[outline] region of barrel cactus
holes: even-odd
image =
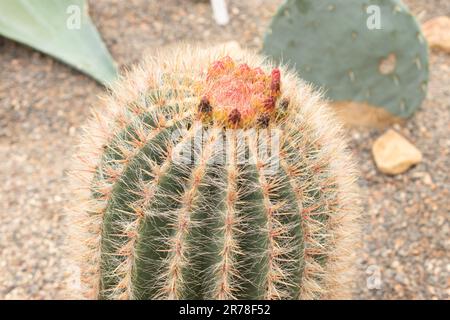
[[[361,119],[366,111],[385,118],[396,118],[400,120],[410,117],[420,106],[426,95],[428,80],[428,47],[419,25],[414,17],[401,0],[288,0],[283,3],[274,17],[265,37],[263,52],[277,60],[281,60],[295,67],[301,77],[323,88],[328,98],[352,108],[353,105],[359,105],[363,111]],[[359,113],[353,112],[353,117]]]
[[[226,48],[202,49],[187,47],[149,58],[118,83],[104,99],[87,125],[75,162],[76,209],[69,217],[76,237],[73,241],[78,252],[83,297],[93,299],[320,299],[350,297],[354,249],[358,232],[358,203],[354,168],[338,126],[322,101],[321,97],[283,66],[276,67],[260,57],[243,51],[228,52]]]

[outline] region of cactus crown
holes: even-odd
[[[270,76],[266,75],[260,67],[256,68],[251,68],[245,63],[237,65],[231,57],[227,56],[219,60],[215,61],[209,66],[206,77],[201,90],[202,100],[199,106],[199,110],[204,114],[208,115],[212,115],[212,119],[217,123],[222,123],[228,127],[251,127],[257,124],[268,125],[268,121],[276,115],[275,108],[276,101],[280,94],[280,71],[277,69],[273,69]],[[206,109],[205,106],[211,106]]]
[[[104,105],[94,110],[94,115],[86,128],[73,172],[77,194],[73,201],[79,206],[69,218],[74,220],[74,246],[78,249],[84,296],[90,298],[113,299],[243,299],[337,298],[346,296],[352,268],[352,255],[357,227],[358,210],[353,168],[338,128],[318,95],[285,68],[274,68],[255,55],[219,49],[182,48],[146,61],[122,80],[104,100]]]

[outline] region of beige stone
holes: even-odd
[[[349,127],[368,128],[386,128],[397,123],[401,124],[405,122],[405,120],[390,113],[383,108],[374,106],[366,103],[353,101],[338,101],[336,102],[330,102],[329,106],[335,113],[341,122]]]
[[[421,162],[422,160],[422,154],[415,146],[394,130],[390,129],[376,140],[372,147],[372,151],[375,162],[380,171],[387,174],[394,175],[402,173],[409,169],[412,166]]]
[[[438,48],[445,51],[450,53],[450,18],[447,16],[441,16],[432,19],[428,21],[423,24],[423,30],[426,40],[427,38],[428,43],[431,48]]]

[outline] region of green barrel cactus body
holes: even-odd
[[[428,48],[419,26],[415,19],[404,4],[399,0],[288,0],[279,9],[272,22],[264,42],[264,54],[294,66],[302,78],[323,88],[329,98],[335,101],[353,101],[384,109],[392,115],[402,118],[410,117],[420,106],[426,95],[428,79]]]
[[[225,49],[205,50],[186,48],[147,61],[118,84],[87,126],[74,173],[78,178],[76,203],[80,205],[74,219],[84,297],[103,299],[298,299],[347,297],[352,275],[352,255],[357,233],[358,210],[353,168],[338,129],[318,96],[287,70],[266,66],[261,58],[242,52],[229,53]]]

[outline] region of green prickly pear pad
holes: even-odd
[[[383,108],[395,116],[406,118],[412,115],[420,106],[426,95],[428,76],[428,47],[417,22],[408,9],[400,0],[289,0],[284,2],[274,17],[265,38],[263,53],[296,68],[301,78],[323,88],[329,98],[335,101],[353,101],[366,103],[372,106]]]

